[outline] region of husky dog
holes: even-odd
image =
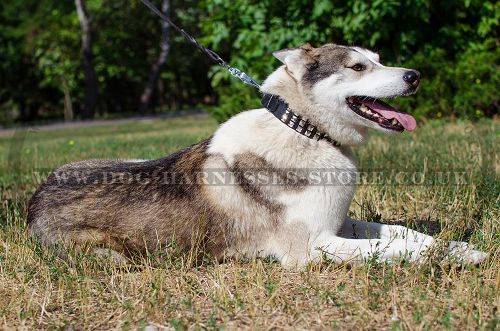
[[[29,203],[28,218],[29,231],[47,245],[59,243],[81,245],[94,244],[97,250],[104,249],[116,256],[136,251],[154,251],[174,240],[184,251],[199,245],[217,259],[232,256],[274,256],[286,267],[300,267],[327,256],[335,261],[351,263],[374,257],[382,261],[403,257],[411,261],[419,261],[436,241],[432,237],[398,225],[387,225],[350,219],[347,215],[355,190],[355,183],[341,179],[355,177],[357,167],[350,149],[367,141],[369,128],[389,133],[415,130],[417,121],[410,115],[399,111],[378,99],[409,95],[415,92],[419,84],[420,74],[414,70],[381,65],[378,54],[363,48],[327,44],[317,49],[308,44],[301,47],[277,51],[273,55],[284,64],[265,80],[261,92],[279,97],[294,115],[314,126],[314,132],[330,139],[315,139],[299,131],[296,125],[285,124],[265,108],[242,112],[224,123],[211,138],[158,160],[141,161],[91,160],[67,164],[54,171],[36,192]],[[486,258],[486,254],[472,249],[467,243],[452,242],[445,245],[449,255],[464,263],[478,263]],[[309,169],[327,169],[333,173],[333,184],[323,185],[307,174]],[[211,174],[220,179],[222,174],[225,183],[214,185],[208,179]],[[268,181],[263,185],[257,178],[279,178],[277,186]],[[203,173],[203,180],[191,180],[199,175]],[[297,169],[306,171],[291,172],[287,169]],[[251,169],[259,169],[260,173],[254,174]]]

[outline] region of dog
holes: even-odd
[[[415,130],[417,121],[410,115],[399,111],[378,99],[405,96],[415,93],[420,81],[420,73],[415,70],[381,65],[378,54],[364,48],[327,44],[317,48],[307,44],[297,48],[280,50],[272,54],[283,64],[266,79],[261,88],[263,93],[277,97],[299,123],[299,128],[311,125],[314,134],[301,132],[288,120],[278,120],[272,112],[264,108],[241,112],[220,126],[212,137],[158,160],[133,161],[93,160],[75,162],[65,165],[54,171],[32,196],[28,209],[28,228],[44,245],[72,244],[78,247],[90,244],[99,252],[111,252],[112,256],[126,258],[130,252],[157,250],[173,241],[184,252],[199,246],[217,260],[233,256],[260,257],[273,256],[286,268],[300,268],[327,257],[336,262],[357,263],[373,258],[382,261],[404,258],[409,261],[421,261],[437,242],[433,237],[398,225],[390,225],[354,220],[347,216],[356,186],[348,179],[356,177],[356,164],[350,149],[366,142],[370,129],[390,133]],[[463,263],[476,264],[484,260],[487,255],[462,242],[445,243],[447,254]],[[333,171],[332,183],[324,186],[309,174],[311,168]],[[213,184],[210,177],[222,179],[222,184]]]

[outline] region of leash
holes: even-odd
[[[330,138],[327,134],[319,132],[316,126],[312,125],[309,121],[291,111],[288,104],[278,96],[270,94],[263,93],[262,104],[266,109],[287,126],[307,138],[319,141],[325,140],[336,146],[340,146],[340,143]],[[201,44],[192,36],[173,22],[148,0],[140,0],[144,5],[181,34],[189,42],[197,48],[210,59],[227,70],[233,76],[241,80],[244,84],[252,86],[260,91],[261,86],[253,79],[243,71],[228,64],[215,52],[207,48]]]
[[[140,1],[158,16],[176,30],[183,35],[186,40],[196,47],[203,53],[212,60],[224,68],[228,70],[231,75],[241,80],[245,84],[252,86],[260,90],[260,85],[248,75],[244,72],[239,69],[232,67],[225,62],[217,53],[207,48],[198,42],[196,39],[174,23],[165,15],[148,0],[142,0]]]

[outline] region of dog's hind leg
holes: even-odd
[[[129,262],[129,253],[139,250],[140,246],[129,240],[112,235],[109,230],[99,229],[94,227],[84,226],[76,226],[69,220],[62,222],[54,222],[58,218],[50,217],[40,217],[32,221],[28,227],[30,235],[36,237],[43,246],[52,249],[55,254],[63,258],[68,258],[68,251],[77,250],[84,250],[87,252],[93,252],[97,257],[121,264]]]
[[[108,260],[114,263],[119,264],[127,264],[129,261],[124,255],[112,249],[108,248],[95,248],[94,251],[95,255],[103,259]]]

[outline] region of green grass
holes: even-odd
[[[382,178],[391,179],[391,171],[403,171],[411,177],[415,172],[427,182],[436,178],[438,172],[458,173],[458,186],[454,182],[436,185],[365,184],[360,186],[351,207],[351,215],[361,219],[403,224],[446,239],[468,240],[482,250],[490,252],[490,260],[478,267],[461,267],[435,259],[421,265],[367,263],[354,268],[327,263],[311,266],[303,272],[287,271],[271,260],[229,261],[223,264],[209,261],[194,267],[189,258],[173,255],[162,259],[154,255],[139,259],[129,266],[118,266],[81,252],[71,252],[64,260],[41,248],[26,233],[26,204],[42,174],[59,165],[74,160],[89,158],[155,158],[165,155],[210,135],[218,125],[208,118],[188,118],[45,132],[17,132],[14,137],[0,137],[0,329],[54,329],[72,326],[76,329],[139,329],[149,325],[179,329],[233,329],[237,327],[253,329],[392,329],[425,330],[429,329],[494,330],[499,328],[499,256],[500,246],[498,160],[499,122],[485,121],[474,124],[467,122],[431,122],[412,133],[388,136],[375,134],[369,143],[355,151],[361,169],[381,172]]]

